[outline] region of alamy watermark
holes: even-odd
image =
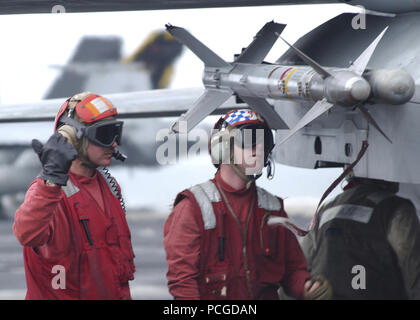
[[[360,265],[356,265],[352,267],[351,273],[356,275],[352,278],[352,280],[351,285],[354,290],[365,290],[366,288],[366,270],[364,266]]]
[[[180,121],[178,127],[180,132],[176,134],[170,133],[168,129],[162,129],[157,132],[156,137],[156,143],[158,146],[156,152],[156,160],[161,165],[176,164],[181,158],[189,158],[210,153],[213,164],[231,164],[244,165],[248,170],[250,175],[254,171],[262,168],[264,156],[265,139],[266,129],[245,129],[241,130],[236,128],[224,129],[213,129],[209,132],[206,130],[198,128],[187,133],[187,121]]]
[[[351,24],[353,29],[356,30],[365,30],[367,26],[366,21],[366,9],[362,6],[358,5],[357,7],[361,8],[361,12],[355,15],[352,20]]]
[[[67,289],[66,288],[66,271],[64,266],[60,265],[54,265],[51,271],[52,274],[56,274],[52,279],[51,284],[52,288],[56,290],[62,289],[61,290]]]

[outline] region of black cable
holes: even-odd
[[[126,212],[126,209],[125,202],[119,189],[115,179],[110,173],[108,168],[106,167],[102,167],[102,171],[103,175],[107,182],[110,188],[112,193],[119,199],[122,209],[123,207],[124,212]]]

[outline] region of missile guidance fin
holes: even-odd
[[[236,58],[234,62],[241,63],[249,63],[258,64],[262,63],[264,59],[267,55],[278,38],[277,34],[281,34],[284,29],[286,25],[276,23],[272,21],[265,24],[261,30],[255,35],[254,39],[250,45]]]
[[[204,62],[205,66],[219,68],[227,67],[229,68],[232,66],[227,62],[225,61],[196,38],[193,35],[183,28],[178,27],[167,24],[166,29],[175,39],[186,46],[199,58]]]
[[[290,129],[280,116],[274,109],[267,101],[266,99],[260,98],[240,96],[240,100],[241,99],[246,103],[247,103],[250,108],[255,111],[259,114],[266,120],[268,124],[271,129]]]
[[[315,61],[300,50],[299,49],[288,42],[277,33],[276,35],[282,39],[302,60],[311,67],[319,74],[320,74],[323,79],[332,76],[327,70]]]
[[[373,118],[368,111],[363,105],[359,105],[358,108],[369,123],[372,125],[392,144],[392,142],[384,132]]]
[[[200,97],[189,110],[178,119],[174,124],[171,129],[171,133],[179,133],[181,128],[185,128],[181,122],[185,122],[187,133],[192,129],[207,116],[211,114],[214,110],[225,102],[232,95],[232,91],[229,91],[217,89],[206,89],[204,93]]]
[[[284,143],[287,140],[298,131],[305,126],[326,112],[334,106],[334,104],[330,103],[324,98],[313,105],[311,109],[302,117],[293,129],[289,132],[287,136],[280,141],[280,144]]]
[[[365,70],[377,46],[384,35],[388,28],[387,26],[381,33],[369,46],[352,64],[349,68],[350,71],[352,71],[361,76]]]

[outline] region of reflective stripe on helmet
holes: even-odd
[[[110,101],[101,96],[95,94],[91,94],[77,104],[75,108],[77,115],[86,123],[91,123],[108,117],[117,115],[117,110],[113,106]]]

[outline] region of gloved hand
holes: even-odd
[[[331,286],[328,280],[324,276],[320,275],[315,275],[305,282],[304,287],[304,300],[330,300],[332,296],[333,291]]]
[[[67,142],[66,138],[56,131],[44,145],[38,140],[33,138],[32,142],[32,147],[37,154],[42,164],[42,169],[40,177],[45,180],[49,180],[58,185],[66,185],[68,178],[68,172],[71,166],[72,162],[76,157],[77,153],[70,143]]]

